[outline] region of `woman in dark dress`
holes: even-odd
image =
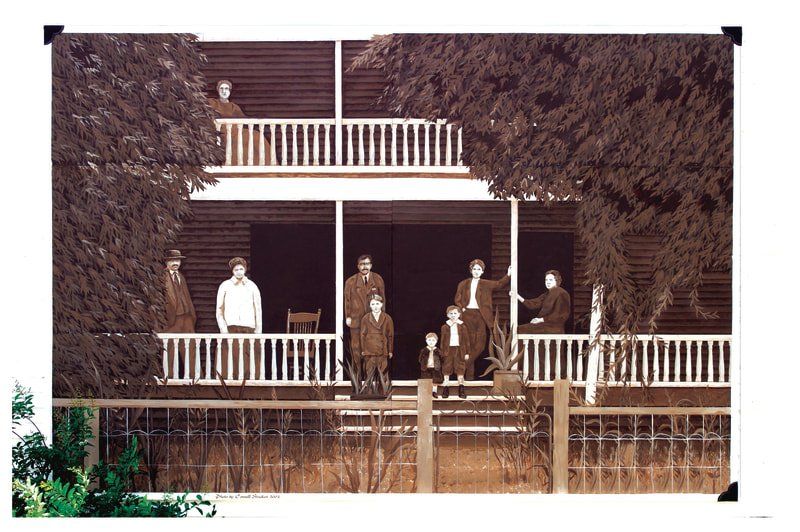
[[[535,298],[531,299],[525,299],[518,294],[517,298],[525,307],[537,313],[536,317],[528,323],[518,326],[518,332],[524,334],[565,334],[565,324],[570,314],[570,296],[561,286],[562,279],[560,273],[556,270],[548,270],[545,275],[545,285],[548,291]]]
[[[231,165],[253,165],[258,162],[260,149],[259,142],[263,133],[255,129],[253,131],[253,160],[246,161],[249,147],[250,132],[248,126],[231,126],[224,124],[219,128],[223,146],[227,143],[228,135],[228,130],[230,126],[231,151]],[[208,102],[218,118],[247,118],[239,106],[229,100],[233,86],[232,82],[228,80],[220,80],[217,84],[218,99],[210,98]],[[270,142],[265,136],[264,140],[264,165],[270,165]],[[242,153],[240,158],[238,153],[239,139],[241,133],[241,139]]]

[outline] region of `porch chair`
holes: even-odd
[[[310,312],[293,312],[288,308],[287,315],[286,334],[316,334],[318,331],[321,312],[319,308],[316,313]],[[296,348],[299,367],[298,372],[301,379],[307,379],[306,366],[312,362],[305,359],[306,351],[305,341],[291,342],[291,348],[287,350],[287,365],[288,375],[293,377],[294,373],[294,351]],[[309,359],[313,359],[315,355],[315,346],[313,341],[310,341],[308,348]]]

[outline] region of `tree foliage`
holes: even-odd
[[[705,316],[697,294],[706,271],[731,267],[733,109],[732,44],[728,37],[704,35],[526,35],[504,34],[425,35],[403,34],[375,37],[350,68],[382,68],[388,81],[382,100],[392,110],[405,117],[445,118],[463,126],[463,159],[475,178],[487,181],[490,192],[499,197],[531,198],[542,201],[579,200],[575,229],[586,248],[587,281],[604,285],[606,317],[622,331],[635,331],[643,322],[655,329],[659,315],[670,305],[675,287],[688,287],[696,313]],[[644,285],[632,277],[625,236],[636,234],[660,235],[661,249],[652,259],[653,275]]]
[[[151,332],[163,326],[163,290],[158,276],[163,268],[163,252],[176,240],[184,218],[189,215],[188,193],[214,182],[203,173],[203,165],[218,164],[224,155],[217,145],[212,114],[204,95],[205,83],[200,73],[203,60],[191,36],[163,34],[134,35],[114,34],[59,35],[53,42],[52,63],[53,87],[52,161],[53,165],[54,387],[56,393],[104,395],[127,393],[138,396],[160,371],[159,345]]]

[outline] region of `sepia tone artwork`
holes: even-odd
[[[77,397],[95,399],[99,460],[114,465],[135,436],[142,459],[134,484],[138,492],[265,493],[487,493],[720,494],[736,479],[731,410],[734,42],[725,34],[387,33],[363,40],[232,40],[205,34],[71,33],[67,30],[52,41],[53,127],[53,394],[59,411]]]

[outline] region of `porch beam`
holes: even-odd
[[[335,265],[336,323],[335,355],[333,359],[335,370],[335,380],[339,381],[343,380],[343,367],[336,361],[339,357],[344,363],[343,333],[344,311],[343,248],[343,200],[336,201],[335,238],[335,253],[336,261]]]
[[[512,344],[514,347],[513,353],[519,348],[517,335],[518,323],[518,306],[517,302],[518,278],[518,237],[519,215],[518,210],[519,202],[517,198],[511,198],[510,203],[510,264],[512,271],[510,283],[510,330],[512,338]],[[512,369],[515,370],[518,368],[518,363],[515,363]]]

